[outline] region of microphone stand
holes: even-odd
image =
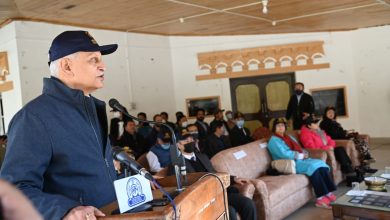
[[[161,125],[167,128],[172,134],[172,140],[173,146],[170,147],[170,151],[171,161],[174,167],[175,174],[177,187],[175,192],[171,193],[170,192],[172,199],[175,197],[184,190],[183,186],[182,185],[181,180],[183,177],[185,185],[187,185],[187,179],[185,167],[185,162],[184,158],[180,152],[177,148],[177,144],[176,137],[174,130],[168,125],[165,123],[153,121],[151,121],[139,119],[129,114],[125,111],[124,110],[122,106],[115,105],[113,106],[109,106],[121,112],[128,117],[139,122],[153,124]],[[182,172],[179,171],[181,170]]]

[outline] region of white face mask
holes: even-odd
[[[188,122],[186,121],[182,123],[182,127],[185,128],[188,126]]]
[[[164,119],[163,118],[162,123],[166,123],[166,120]]]
[[[243,128],[244,124],[244,120],[238,120],[236,123],[237,127],[242,128]]]
[[[120,112],[116,111],[117,112],[113,112],[113,117],[116,118],[120,118],[121,115]]]
[[[230,114],[226,114],[226,118],[229,120],[231,120],[233,118],[232,114],[228,113]]]

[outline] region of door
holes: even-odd
[[[288,73],[286,74],[278,74],[262,76],[230,79],[230,86],[232,102],[232,110],[235,112],[242,112],[245,116],[245,126],[249,128],[252,132],[257,128],[261,126],[271,128],[273,118],[285,117],[286,112],[289,99],[293,91],[293,85],[295,82],[295,78],[294,73]]]

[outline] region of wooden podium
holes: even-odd
[[[201,179],[200,178],[207,173],[192,173],[187,175],[189,186],[174,199],[176,205],[177,215],[177,219],[186,220],[186,219],[195,220],[212,219],[221,220],[228,220],[228,212],[225,212],[224,197],[226,194],[226,189],[230,184],[229,175],[222,173],[217,174],[222,180],[224,187],[223,189],[217,178],[212,176],[208,176]],[[111,215],[112,211],[118,209],[118,204],[115,202],[100,209],[107,215],[104,217],[99,217],[98,220],[123,220],[148,219],[171,220],[174,218],[174,211],[172,205],[170,204],[160,207],[153,207],[153,211],[149,211],[127,214]],[[176,181],[174,176],[170,176],[157,180],[162,187],[166,190],[174,190],[176,185]],[[163,194],[158,189],[153,191],[153,198],[162,198]],[[226,209],[228,209],[227,199],[225,196],[225,201]]]

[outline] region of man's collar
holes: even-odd
[[[186,153],[187,154],[182,153],[182,155],[183,155],[185,159],[190,160],[194,157],[195,157],[195,153],[194,152],[190,154]]]

